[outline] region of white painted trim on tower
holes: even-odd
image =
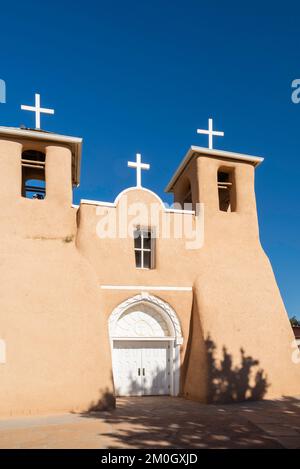
[[[35,138],[39,140],[51,140],[59,142],[70,143],[74,143],[81,144],[83,138],[57,134],[52,132],[42,131],[38,131],[29,129],[25,129],[12,127],[0,126],[0,135],[4,135],[19,136],[27,138]]]
[[[149,286],[133,285],[101,285],[100,288],[106,290],[136,290],[145,291],[149,290],[154,291],[179,291],[177,292],[184,291],[192,291],[192,287],[190,286],[155,286],[147,285]]]
[[[112,340],[115,341],[152,341],[150,342],[156,341],[160,341],[164,342],[169,341],[174,341],[175,338],[173,336],[169,337],[167,336],[163,336],[165,337],[112,337]]]

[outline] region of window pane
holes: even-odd
[[[143,233],[144,238],[143,241],[143,248],[146,249],[151,249],[151,232],[148,231]]]
[[[135,257],[136,267],[140,268],[141,266],[141,251],[135,251]]]
[[[144,251],[143,255],[144,257],[144,263],[143,267],[146,268],[151,268],[151,252],[148,251]]]
[[[141,231],[139,230],[135,230],[134,233],[134,247],[137,248],[141,249]]]

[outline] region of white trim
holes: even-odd
[[[111,207],[115,208],[117,206],[113,203],[109,202],[104,202],[93,200],[85,199],[81,199],[80,202],[80,204],[93,205],[109,207]]]
[[[162,337],[112,337],[111,340],[115,341],[128,341],[126,340],[133,341],[174,341],[174,337],[166,336]]]
[[[135,256],[138,251],[140,253],[141,259],[140,257],[141,264],[140,266],[136,266],[137,269],[153,269],[153,260],[155,256],[153,244],[154,234],[152,229],[139,227],[136,227],[134,231],[134,250]],[[150,248],[145,248],[144,245],[144,239],[148,239],[148,235],[150,232]],[[145,253],[150,253],[149,267],[145,266]],[[140,247],[135,247],[135,242],[139,237],[141,241],[141,243]],[[136,233],[138,233],[138,236],[135,236]],[[146,237],[145,233],[147,233]]]
[[[251,163],[255,166],[257,166],[263,162],[265,158],[243,154],[221,150],[210,149],[202,147],[196,146],[191,146],[165,189],[165,192],[172,192],[173,187],[180,175],[191,160],[194,154],[197,153],[201,156],[209,156],[219,158],[223,158],[231,160],[237,160],[246,162]]]
[[[15,135],[25,137],[32,137],[43,140],[52,140],[61,142],[72,143],[82,143],[82,138],[57,134],[56,133],[26,129],[11,127],[0,126],[0,135],[4,134],[7,135]]]
[[[191,215],[195,215],[195,210],[188,210],[172,208],[167,208],[160,197],[152,191],[146,188],[142,187],[134,186],[135,187],[130,187],[120,192],[113,202],[98,201],[94,200],[85,199],[81,199],[80,204],[94,205],[99,206],[114,208],[116,208],[121,197],[128,192],[135,190],[140,190],[148,193],[154,196],[158,201],[161,205],[163,209],[166,213],[174,213]]]
[[[147,285],[149,286],[133,285],[101,285],[100,288],[106,290],[128,290],[133,291],[138,290],[145,291],[149,290],[154,291],[192,291],[192,287],[188,286],[155,286]]]
[[[166,209],[165,207],[165,212],[182,214],[195,215],[195,210],[191,210],[177,209]]]
[[[5,340],[1,339],[0,340],[0,364],[5,364],[6,362],[6,344]]]

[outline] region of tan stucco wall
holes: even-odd
[[[212,372],[207,354],[208,338],[215,343],[214,366],[218,369],[224,346],[232,360],[228,371],[239,369],[242,346],[246,356],[258,361],[246,374],[246,359],[244,378],[249,381],[248,388],[253,386],[252,374],[261,369],[268,384],[263,397],[300,393],[300,367],[291,362],[292,332],[270,264],[260,244],[254,190],[254,168],[250,163],[224,161],[203,156],[193,159],[174,187],[175,200],[180,202],[188,181],[191,185],[193,202],[204,203],[204,245],[197,250],[186,250],[186,239],[157,239],[155,270],[136,270],[132,238],[99,239],[96,230],[100,217],[97,213],[97,204],[82,203],[79,209],[71,207],[71,153],[66,147],[46,145],[46,199],[41,201],[21,198],[21,152],[29,143],[0,140],[0,339],[5,340],[7,351],[6,364],[0,364],[0,415],[9,415],[78,410],[84,411],[96,406],[111,405],[113,392],[111,357],[108,329],[109,314],[123,301],[139,293],[139,289],[128,291],[123,289],[107,290],[100,286],[147,285],[149,292],[165,301],[175,310],[181,325],[184,340],[181,349],[181,391],[184,396],[205,402],[213,400],[210,383]],[[237,211],[233,213],[220,212],[218,208],[216,177],[218,168],[225,165],[235,168],[237,199]],[[132,202],[156,203],[156,220],[152,226],[158,230],[164,217],[169,217],[172,227],[178,214],[165,212],[155,195],[146,190],[135,189],[123,192],[115,206],[100,207],[108,213],[117,214],[125,198],[129,206]],[[193,287],[193,291],[151,291],[151,286]],[[143,215],[136,215],[134,224],[149,225]],[[185,214],[190,218],[195,225],[195,215]]]
[[[101,312],[101,298],[95,271],[75,247],[76,223],[76,210],[71,207],[70,190],[70,153],[64,148],[47,148],[47,169],[46,173],[47,197],[42,201],[22,198],[20,194],[21,182],[21,144],[0,141],[0,175],[7,174],[2,179],[0,207],[0,337],[6,344],[6,364],[0,364],[0,415],[11,415],[78,410],[85,410],[101,401],[106,406],[107,393],[113,393],[110,353],[106,323]]]
[[[223,361],[223,382],[234,371],[239,371],[245,381],[249,380],[247,398],[258,370],[263,370],[263,380],[257,374],[258,386],[266,380],[264,397],[277,397],[283,395],[296,394],[300,392],[300,366],[292,362],[292,350],[293,334],[270,263],[261,246],[259,237],[254,187],[254,169],[251,164],[234,162],[225,162],[219,159],[201,157],[192,161],[182,177],[189,180],[192,188],[193,202],[199,201],[205,204],[205,240],[203,248],[196,253],[198,269],[195,273],[194,292],[195,301],[193,322],[195,330],[192,343],[198,342],[192,349],[185,382],[184,394],[202,400],[205,393],[208,400],[214,400],[210,393],[209,365],[202,367],[203,372],[195,375],[195,369],[199,369],[197,363],[202,362],[203,349],[208,348],[204,341],[211,340],[214,346],[214,371],[220,370],[220,361],[223,357],[223,346],[229,355],[226,359],[232,361],[232,365],[226,370],[227,363]],[[236,176],[237,208],[235,212],[230,213],[218,211],[217,172],[221,166],[234,167]],[[247,357],[251,357],[241,370],[241,348]],[[174,191],[176,200],[180,201],[180,179]],[[245,369],[252,359],[258,362],[247,374]],[[207,384],[206,392],[203,387],[203,381]],[[268,332],[272,324],[272,335]]]

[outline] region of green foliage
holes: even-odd
[[[300,326],[300,321],[298,320],[296,316],[294,316],[290,318],[290,322],[292,326]]]

